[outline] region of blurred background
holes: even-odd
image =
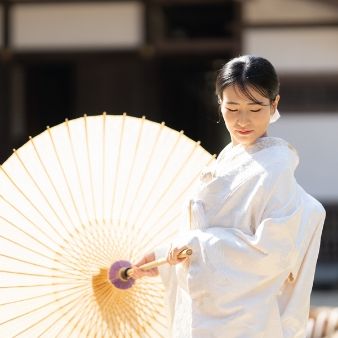
[[[327,212],[312,301],[314,305],[338,305],[338,0],[152,0],[134,1],[36,0],[1,0],[0,6],[0,158],[2,163],[11,153],[11,149],[22,145],[30,135],[35,136],[47,127],[84,114],[120,114],[124,112],[134,116],[143,116],[158,122],[165,121],[168,126],[183,131],[194,140],[201,140],[203,146],[211,153],[218,153],[229,139],[218,113],[217,101],[214,94],[215,71],[230,58],[243,54],[256,54],[267,58],[274,64],[280,76],[281,84],[280,120],[271,127],[270,134],[288,139],[298,150],[302,161],[297,171],[297,178],[304,188],[322,202]]]

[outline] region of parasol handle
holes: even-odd
[[[155,267],[157,267],[166,263],[167,263],[167,259],[166,258],[162,258],[162,259],[155,260],[155,261],[144,264],[138,267],[141,269],[144,270],[149,270]],[[192,255],[192,249],[188,249],[190,248],[182,250],[178,255],[178,258],[185,258],[191,255]]]
[[[166,258],[162,258],[139,266],[140,269],[145,270],[149,270],[155,267],[157,267],[167,263],[167,259]],[[133,272],[133,268],[128,268],[123,271],[120,272],[120,276],[124,279],[127,279],[132,277]],[[192,255],[192,249],[188,248],[183,250],[178,254],[178,258],[185,258],[191,255]]]

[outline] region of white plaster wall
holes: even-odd
[[[313,73],[325,73],[338,72],[338,27],[336,28],[323,28],[289,29],[261,29],[257,30],[253,29],[248,29],[244,32],[243,41],[243,49],[245,54],[253,54],[263,56],[270,60],[279,72],[288,73],[302,72]]]
[[[244,2],[244,7],[243,18],[245,22],[250,23],[275,22],[281,21],[285,22],[300,22],[328,20],[334,20],[338,19],[338,11],[336,7],[324,2],[305,0],[252,0]]]
[[[275,66],[278,71],[284,73],[329,73],[336,72],[338,75],[338,27],[318,27],[316,28],[278,28],[262,29],[248,28],[244,31],[243,42],[243,53],[263,56],[270,60]],[[246,24],[255,23],[262,23],[295,22],[299,23],[314,22],[338,21],[338,12],[337,7],[324,2],[319,2],[304,0],[253,0],[244,2],[243,10],[244,12],[244,21]]]
[[[282,118],[270,127],[270,135],[282,137],[287,140],[297,148],[300,156],[300,163],[296,173],[297,180],[311,194],[321,200],[338,202],[338,113],[296,114],[291,112],[287,114],[282,114]],[[249,28],[245,30],[243,38],[243,53],[264,56],[274,64],[279,74],[314,73],[338,73],[338,29],[334,27],[318,27],[316,28],[287,28],[259,29]],[[303,0],[253,0],[244,2],[244,11],[243,15],[245,24],[289,22],[318,22],[333,21],[338,19],[338,11],[336,7],[324,2]]]
[[[11,43],[14,50],[31,49],[76,49],[81,48],[102,49],[135,48],[141,45],[144,39],[144,17],[144,10],[143,6],[140,2],[132,1],[123,1],[125,2],[103,3],[72,3],[68,4],[64,3],[57,4],[53,3],[45,4],[16,4],[12,9],[10,14],[13,34]]]
[[[282,115],[281,119],[271,125],[269,135],[280,137],[290,142],[298,151],[300,158],[300,163],[296,173],[297,180],[308,192],[322,201],[338,202],[338,113],[326,114],[318,112],[317,114],[306,115],[302,114],[288,114]]]

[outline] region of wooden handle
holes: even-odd
[[[166,258],[161,258],[163,259],[156,260],[152,262],[147,263],[140,266],[139,268],[143,270],[149,270],[155,267],[157,267],[166,263],[168,263],[167,262]],[[184,249],[178,254],[178,258],[185,258],[191,255],[192,254],[192,250],[190,249]]]
[[[140,269],[145,270],[149,270],[155,267],[157,267],[166,263],[167,263],[167,259],[166,258],[162,258],[139,266]],[[178,254],[178,258],[185,258],[191,255],[192,255],[192,249],[188,248],[183,250]],[[125,274],[127,277],[131,277],[133,273],[133,268],[129,268],[125,273]]]

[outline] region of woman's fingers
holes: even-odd
[[[128,276],[132,277],[134,279],[138,279],[144,277],[144,273],[141,269],[136,266],[132,266],[130,270],[128,272]]]
[[[155,253],[153,252],[147,255],[146,255],[133,266],[132,265],[132,269],[129,274],[131,278],[138,279],[147,276],[151,277],[156,276],[159,274],[158,268],[157,267],[146,270],[141,269],[140,266],[141,266],[147,263],[153,262],[155,259]]]
[[[156,257],[154,252],[151,253],[147,255],[146,255],[137,262],[128,273],[128,275],[134,279],[137,279],[148,276],[149,277],[157,276],[159,273],[159,271],[157,267],[152,268],[148,270],[141,269],[140,267],[143,265],[154,261]],[[167,262],[171,265],[175,265],[184,261],[185,261],[187,257],[179,257],[181,252],[186,249],[188,249],[187,245],[182,247],[171,247],[167,255]]]
[[[179,257],[180,253],[184,250],[189,248],[185,246],[182,247],[171,247],[169,251],[167,256],[167,260],[169,264],[174,265],[183,262],[188,257]]]
[[[139,261],[134,265],[139,266],[140,266],[147,263],[151,262],[155,260],[155,253],[153,252],[151,253],[146,255]]]
[[[132,266],[132,270],[128,273],[130,277],[134,278],[132,279],[137,279],[148,276],[149,277],[153,277],[158,275],[158,270],[157,268],[153,268],[148,270],[144,270],[136,266]]]

